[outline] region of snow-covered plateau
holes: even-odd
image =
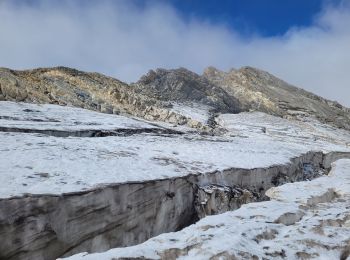
[[[0,181],[3,186],[0,192],[0,198],[19,196],[27,193],[34,194],[58,194],[81,191],[108,184],[154,180],[194,174],[202,174],[234,168],[250,169],[267,167],[289,163],[291,159],[311,151],[336,152],[350,152],[350,136],[349,132],[330,127],[313,121],[309,122],[290,121],[258,112],[220,115],[218,119],[219,125],[228,130],[225,136],[205,136],[191,133],[169,134],[175,128],[168,125],[169,133],[163,134],[156,132],[152,134],[148,129],[166,129],[166,127],[122,116],[103,114],[82,109],[52,105],[38,105],[22,103],[0,102],[0,123],[2,128],[7,128],[8,132],[0,132],[1,145],[0,152]],[[134,134],[96,138],[76,137],[74,133],[86,130],[102,130],[116,132],[121,129],[140,129]],[[50,134],[56,130],[68,133],[66,138],[59,138]]]
[[[228,259],[313,258],[335,259],[346,253],[349,237],[350,161],[343,158],[350,158],[350,133],[308,117],[297,120],[277,117],[260,112],[246,112],[238,114],[220,114],[213,119],[220,134],[213,135],[201,130],[162,122],[148,121],[129,116],[104,114],[67,106],[30,104],[0,101],[0,233],[3,240],[0,244],[0,259],[52,259],[71,256],[75,259],[182,259]],[[176,104],[173,109],[204,124],[209,120],[209,111],[204,107]],[[115,248],[104,253],[94,254],[83,253],[103,252]]]

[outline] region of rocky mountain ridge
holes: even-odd
[[[207,68],[202,76],[183,68],[168,70],[163,69],[151,70],[135,83],[127,84],[116,79],[97,73],[89,73],[63,67],[55,67],[21,71],[17,71],[4,68],[0,68],[0,100],[17,101],[66,105],[84,108],[104,113],[127,114],[155,121],[162,121],[180,125],[186,124],[197,129],[208,130],[213,127],[212,123],[216,113],[236,113],[246,111],[259,111],[282,117],[301,119],[311,116],[322,122],[331,124],[340,128],[350,129],[350,111],[336,102],[325,99],[287,83],[266,72],[249,67],[244,67],[238,70],[233,69],[228,72],[220,71],[212,67]],[[197,120],[185,111],[180,112],[172,108],[178,104],[188,106],[190,111],[193,107],[199,108],[206,113],[206,120]]]
[[[209,67],[205,71],[203,75],[211,81],[215,83],[237,98],[241,103],[244,110],[255,110],[279,116],[291,117],[312,115],[323,122],[329,122],[332,117],[336,126],[348,128],[349,114],[350,110],[337,102],[328,100],[314,94],[305,90],[291,85],[265,71],[250,67],[244,67],[238,70],[231,70],[228,72],[219,71],[213,67]]]

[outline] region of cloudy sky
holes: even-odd
[[[168,68],[186,67],[200,74],[209,64],[223,70],[249,65],[263,69],[291,83],[350,107],[350,0],[310,0],[306,1],[298,0],[238,0],[234,1],[176,0],[171,1],[149,0],[116,0],[84,1],[54,0],[50,1],[20,0],[0,0],[0,66],[18,69],[63,65],[89,71],[101,72],[127,82],[135,81],[148,70],[159,67]]]

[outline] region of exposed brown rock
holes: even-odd
[[[249,67],[244,67],[238,70],[232,70],[228,72],[219,71],[213,68],[209,68],[205,70],[203,76],[215,84],[220,86],[230,94],[234,96],[240,102],[242,110],[255,110],[265,112],[274,115],[285,117],[291,117],[299,119],[309,116],[313,116],[322,122],[326,123],[330,123],[338,127],[350,129],[350,110],[336,102],[328,100],[291,85],[264,71]]]
[[[89,73],[63,67],[55,67],[21,71],[16,71],[0,67],[0,100],[21,101],[39,103],[49,103],[79,107],[106,113],[125,113],[151,120],[163,121],[176,124],[187,124],[191,127],[204,129],[205,125],[187,116],[171,110],[173,103],[193,103],[208,106],[211,113],[235,113],[246,111],[256,110],[283,117],[290,117],[303,120],[309,116],[315,117],[321,121],[341,128],[350,129],[350,111],[336,102],[327,100],[304,90],[293,86],[281,80],[266,72],[250,67],[244,67],[238,70],[233,69],[228,72],[220,71],[212,67],[207,68],[201,76],[186,69],[182,68],[171,70],[160,69],[152,70],[145,75],[136,83],[129,85],[118,80],[98,73]],[[213,121],[208,118],[207,126],[214,127],[209,123]]]

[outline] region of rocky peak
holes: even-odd
[[[176,81],[196,81],[200,79],[199,75],[184,68],[181,68],[168,70],[160,68],[155,69],[157,70],[150,70],[147,74],[143,75],[140,79],[136,84],[149,87],[155,90],[161,91],[162,89],[169,88],[174,91],[179,86],[175,84],[170,84]]]
[[[227,72],[221,71],[213,67],[208,67],[201,76],[184,68],[151,70],[137,82],[129,85],[118,80],[98,73],[89,73],[65,67],[54,67],[20,71],[0,68],[0,100],[19,101],[38,103],[48,103],[75,106],[108,113],[126,113],[152,120],[157,120],[180,124],[187,121],[181,116],[173,116],[177,113],[170,109],[172,104],[192,104],[196,107],[204,105],[216,112],[227,113],[235,113],[245,111],[259,111],[286,118],[290,117],[302,120],[310,116],[316,118],[322,122],[328,123],[341,128],[350,129],[350,111],[336,102],[328,100],[291,85],[265,71],[250,67],[244,67],[237,70],[232,69]]]
[[[153,70],[149,70],[148,73],[142,76],[141,77],[137,83],[142,84],[148,84],[156,80],[157,74],[158,73]]]
[[[309,116],[315,117],[322,122],[330,123],[338,127],[350,129],[350,119],[349,110],[336,102],[328,100],[290,84],[280,79],[265,71],[251,67],[243,67],[238,70],[232,70],[226,73],[221,73],[221,77],[212,77],[213,73],[205,73],[204,76],[212,83],[219,86],[231,95],[235,97],[241,104],[242,110],[251,110],[260,111],[283,117],[291,117],[303,120]]]
[[[195,102],[213,107],[216,110],[223,112],[228,112],[235,113],[240,111],[240,105],[238,101],[219,86],[212,83],[206,78],[184,68],[170,70],[160,69],[150,71],[145,75],[134,85],[140,93],[152,97],[165,101],[188,102]]]
[[[203,77],[210,79],[222,78],[225,74],[226,73],[222,71],[217,69],[217,68],[210,66],[206,68],[203,72]]]

